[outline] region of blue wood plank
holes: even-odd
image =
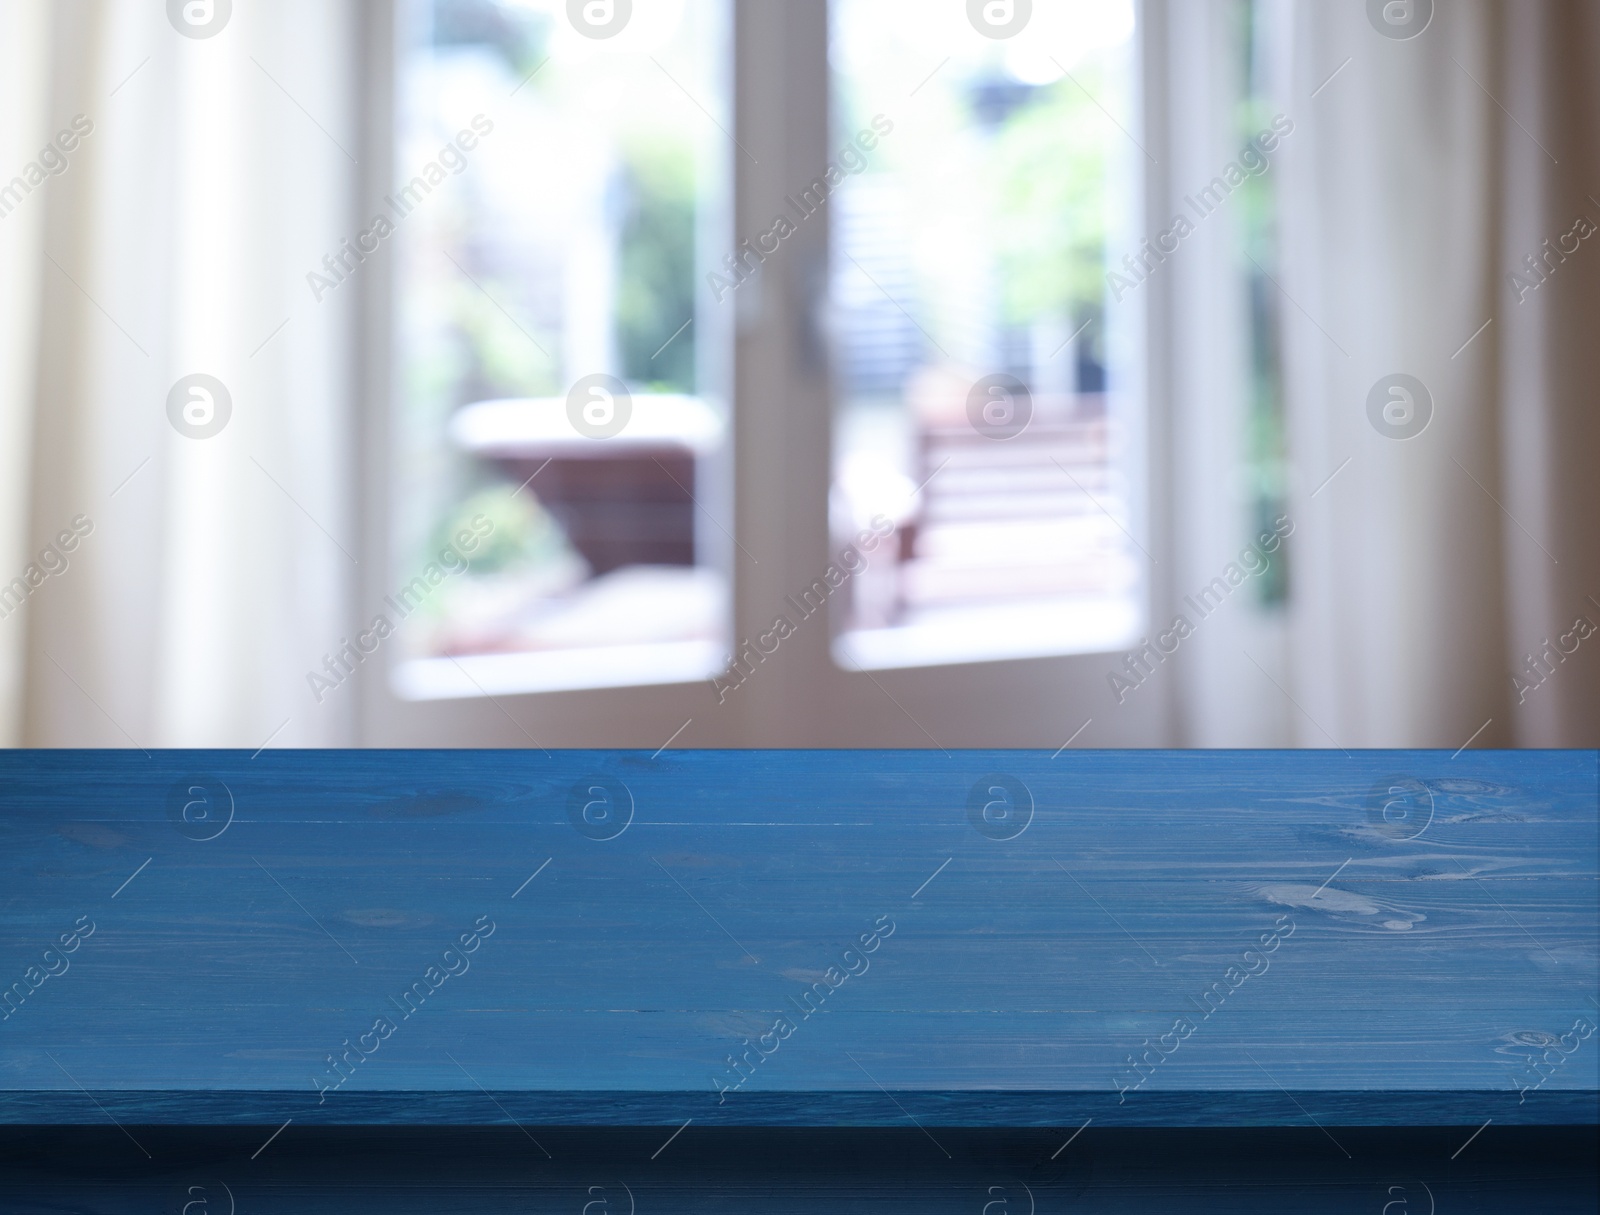
[[[848,752],[182,752],[0,752],[0,1122],[496,1123],[774,1125],[1128,1125],[1596,1123],[1600,1075],[1600,819],[1595,752],[1531,752]]]

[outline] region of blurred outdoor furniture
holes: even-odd
[[[569,419],[565,397],[487,400],[462,407],[450,421],[449,438],[464,452],[491,461],[519,484],[533,479],[530,488],[561,525],[573,547],[587,560],[596,576],[631,565],[694,566],[696,500],[703,497],[703,459],[720,445],[724,428],[716,413],[704,401],[687,395],[632,394],[630,419],[617,435],[595,439],[578,432]]]

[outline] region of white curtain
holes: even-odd
[[[43,206],[11,206],[8,194],[0,196],[0,288],[0,571],[0,666],[0,744],[16,744],[23,736],[23,690],[27,649],[26,620],[4,596],[4,584],[27,567],[32,536],[27,525],[32,466],[33,379],[37,338],[38,242],[44,219]],[[0,191],[9,187],[13,173],[38,152],[32,137],[44,130],[48,9],[43,5],[0,0]]]
[[[1295,4],[1291,91],[1300,98],[1339,71],[1304,107],[1305,118],[1284,158],[1284,289],[1297,303],[1287,330],[1291,440],[1299,476],[1294,499],[1303,522],[1292,619],[1293,679],[1304,709],[1345,746],[1597,745],[1600,736],[1600,633],[1584,643],[1571,634],[1578,617],[1600,623],[1600,507],[1593,467],[1600,445],[1595,395],[1600,372],[1600,236],[1584,242],[1535,290],[1523,293],[1509,277],[1586,215],[1600,224],[1600,10],[1585,0],[1438,3],[1429,27],[1408,40],[1378,35],[1363,3]],[[1396,372],[1419,378],[1433,398],[1429,428],[1407,441],[1381,436],[1368,419],[1367,396],[1375,382]],[[1575,650],[1527,692],[1511,679],[1546,641]]]
[[[1600,237],[1570,237],[1580,215],[1600,225],[1600,9],[1586,0],[1436,0],[1431,22],[1412,38],[1386,37],[1362,0],[1270,0],[1256,8],[1278,67],[1272,104],[1295,123],[1275,162],[1279,264],[1274,290],[1281,315],[1291,488],[1290,600],[1284,613],[1242,610],[1205,625],[1182,675],[1176,736],[1187,745],[1422,746],[1600,746],[1600,630],[1600,565],[1600,411]],[[1244,539],[1235,459],[1242,439],[1238,259],[1225,226],[1211,226],[1189,241],[1169,280],[1168,340],[1175,596],[1205,581]],[[1227,156],[1237,79],[1223,79],[1237,47],[1238,3],[1152,3],[1147,8],[1166,30],[1155,46],[1168,57],[1157,117],[1171,132],[1162,203],[1176,213],[1182,192],[1212,175]],[[1408,439],[1388,437],[1369,420],[1368,395],[1397,372],[1420,380],[1433,404],[1427,429]],[[1548,241],[1580,244],[1531,291],[1510,279]]]
[[[305,680],[348,631],[358,543],[355,357],[360,289],[313,300],[303,276],[359,225],[362,48],[356,0],[235,1],[220,33],[186,38],[160,3],[0,0],[0,192],[80,115],[93,129],[25,191],[0,202],[0,743],[42,745],[293,745],[360,741],[352,696],[313,700]],[[1190,745],[1427,746],[1600,745],[1600,634],[1576,639],[1579,618],[1600,624],[1600,410],[1600,233],[1554,259],[1580,214],[1600,222],[1600,15],[1592,0],[1436,0],[1429,27],[1410,39],[1384,37],[1364,0],[1272,0],[1261,9],[1281,47],[1277,105],[1296,125],[1275,159],[1291,494],[1290,599],[1284,612],[1239,603],[1204,625],[1170,669],[1178,687],[1169,741]],[[1236,357],[1245,327],[1228,227],[1209,218],[1151,285],[1159,516],[1168,520],[1158,617],[1217,574],[1249,537],[1240,472],[1245,382]],[[1236,0],[1145,0],[1154,56],[1148,123],[1169,133],[1151,162],[1151,222],[1167,219],[1237,151],[1224,59],[1233,46]],[[1367,417],[1372,388],[1396,372],[1421,380],[1433,402],[1428,429],[1405,441],[1381,435]],[[214,438],[185,438],[168,419],[168,393],[194,373],[216,377],[232,397],[232,418]],[[1531,255],[1551,267],[1532,290],[1510,279]]]
[[[0,741],[14,745],[277,746],[348,741],[352,706],[308,697],[304,673],[339,643],[355,558],[353,295],[314,302],[303,275],[353,230],[358,172],[359,62],[354,4],[307,0],[189,6],[195,18],[227,16],[213,35],[186,37],[162,3],[2,0],[0,17],[0,186],[41,158],[41,150],[80,115],[76,145],[0,221],[0,585],[27,586],[25,605],[0,618]],[[169,420],[168,396],[182,378],[198,374],[219,380],[232,404],[227,423],[211,437],[190,437]],[[205,399],[180,392],[194,422],[206,416]]]

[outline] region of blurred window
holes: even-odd
[[[407,699],[699,681],[720,674],[732,649],[730,318],[696,282],[731,269],[730,2],[721,0],[411,0],[397,95],[395,192],[386,198],[398,260],[392,605],[409,620],[394,686]],[[869,528],[888,541],[833,602],[834,656],[844,669],[918,666],[1114,650],[1139,634],[1144,588],[1128,443],[1135,302],[1113,304],[1106,285],[1137,216],[1132,0],[1069,0],[1036,6],[1015,36],[997,37],[981,23],[1012,6],[894,0],[831,2],[832,159],[818,180],[787,197],[796,223],[826,207],[831,238],[829,293],[836,404],[829,517],[835,552]]]
[[[616,0],[421,0],[409,6],[397,101],[395,191],[385,201],[399,256],[392,599],[408,617],[406,658],[396,669],[396,691],[408,698],[703,680],[720,672],[729,644],[730,589],[724,556],[728,418],[715,333],[695,311],[695,270],[703,245],[726,245],[725,138],[713,116],[726,108],[723,0],[654,0],[629,6]]]
[[[1130,0],[1037,3],[1017,33],[975,27],[1028,11],[1025,5],[928,4],[925,0],[834,0],[832,5],[833,139],[845,176],[832,195],[831,301],[838,356],[832,513],[838,546],[877,516],[894,520],[899,561],[857,579],[834,649],[847,666],[894,667],[1111,649],[1128,643],[1141,626],[1143,588],[1125,451],[1130,400],[1125,353],[1136,304],[1108,298],[1107,280],[1136,207],[1133,119],[1133,9]]]

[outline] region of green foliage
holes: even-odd
[[[569,548],[561,528],[544,507],[529,492],[513,493],[513,487],[502,482],[477,491],[462,501],[442,521],[433,541],[434,552],[454,542],[454,537],[462,531],[473,531],[472,520],[482,514],[494,529],[470,556],[472,574],[482,574],[522,570],[552,564],[568,554]]]
[[[552,359],[535,346],[528,333],[511,321],[496,303],[471,283],[455,285],[452,315],[461,338],[469,353],[463,400],[484,398],[555,395],[561,391]],[[511,301],[517,297],[514,284],[490,282],[484,284],[496,299]],[[543,334],[546,350],[555,348],[552,336]]]
[[[1241,254],[1239,271],[1248,295],[1250,325],[1248,337],[1249,376],[1246,406],[1243,465],[1250,501],[1252,535],[1274,528],[1276,519],[1287,509],[1287,446],[1281,342],[1282,310],[1278,289],[1267,277],[1277,265],[1277,158],[1266,173],[1248,178],[1232,199]],[[1243,144],[1271,125],[1275,114],[1274,103],[1256,88],[1262,67],[1258,59],[1262,47],[1257,26],[1260,0],[1241,0],[1234,9],[1242,88],[1235,110],[1236,130]],[[1289,555],[1292,542],[1285,542],[1255,589],[1261,605],[1282,606],[1289,593]]]
[[[616,319],[618,345],[625,379],[662,391],[693,392],[695,360],[695,334],[692,326],[653,358],[694,313],[695,186],[693,149],[656,131],[648,141],[638,140],[625,149],[626,215],[622,226]]]
[[[1003,282],[1003,311],[1007,323],[1022,324],[1043,316],[1082,317],[1098,310],[1104,297],[1108,122],[1089,96],[1072,81],[1064,80],[1039,90],[1035,99],[1011,113],[998,132],[993,152],[998,195],[996,213],[1002,226],[996,241]],[[1092,74],[1079,77],[1090,93],[1096,88]]]

